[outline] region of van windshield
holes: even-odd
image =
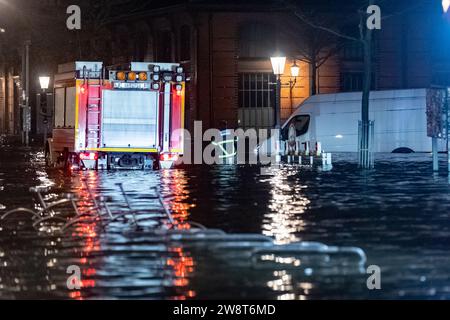
[[[310,116],[308,115],[299,115],[293,118],[292,118],[282,131],[284,137],[286,140],[289,133],[289,131],[295,130],[296,134],[296,136],[300,136],[305,134],[308,132],[310,120]]]
[[[297,134],[297,136],[303,135],[307,133],[308,129],[309,129],[310,117],[309,115],[302,115],[294,118],[292,124],[294,124]]]

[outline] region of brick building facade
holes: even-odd
[[[293,83],[289,73],[295,58],[299,59],[298,48],[303,44],[291,35],[296,32],[295,26],[299,21],[291,12],[270,1],[263,4],[257,2],[213,4],[209,1],[189,1],[185,4],[151,11],[139,16],[135,25],[121,26],[112,32],[113,56],[124,43],[120,40],[131,34],[130,39],[147,42],[144,46],[128,43],[128,54],[122,61],[146,59],[161,61],[180,61],[185,67],[190,78],[188,86],[187,119],[191,128],[193,120],[202,120],[204,127],[271,127],[273,123],[273,109],[275,101],[274,78],[269,58],[276,52],[282,52],[288,58],[282,82],[281,99],[281,118],[286,119],[300,103],[311,95],[310,67],[307,63],[295,60],[301,68],[300,77]],[[450,75],[449,46],[441,40],[450,35],[448,24],[442,18],[441,10],[439,5],[414,8],[383,20],[382,30],[375,32],[373,62],[373,90],[383,90],[428,87],[432,85],[450,85]],[[347,42],[319,68],[317,80],[318,93],[331,93],[362,90],[363,68],[363,57],[362,46],[357,42]]]
[[[203,120],[203,128],[214,127],[254,127],[258,128],[271,127],[274,122],[275,86],[269,57],[276,52],[281,52],[288,57],[281,93],[281,118],[286,119],[299,104],[311,95],[311,71],[308,63],[302,61],[298,50],[304,45],[295,34],[300,31],[298,18],[276,1],[234,1],[179,0],[155,2],[153,9],[133,13],[112,18],[107,27],[90,39],[80,40],[76,32],[66,30],[67,34],[61,37],[75,48],[66,52],[58,51],[58,58],[49,59],[51,52],[34,59],[42,72],[54,72],[57,64],[73,60],[99,60],[108,65],[133,61],[178,61],[184,66],[188,76],[186,125],[191,129],[195,120]],[[373,89],[378,90],[427,87],[434,84],[450,85],[450,47],[444,39],[450,36],[450,23],[444,23],[439,2],[433,5],[411,9],[383,20],[382,30],[375,33],[373,62]],[[350,42],[345,44],[318,69],[317,85],[318,93],[330,93],[361,90],[363,75],[362,49],[358,42]],[[61,12],[65,18],[65,2],[61,0],[48,0],[45,5],[52,7],[52,15]],[[295,62],[301,67],[300,76],[294,83],[289,74],[290,66]]]

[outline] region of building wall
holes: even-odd
[[[7,68],[3,65],[0,69],[0,134],[16,134],[15,122],[16,110],[18,108],[15,97],[16,96],[15,91],[14,76],[12,68]]]
[[[290,29],[297,22],[290,12],[269,10],[263,6],[244,7],[228,6],[206,7],[191,7],[187,6],[164,8],[140,14],[126,21],[116,22],[104,36],[104,52],[95,57],[89,58],[103,60],[107,64],[126,63],[132,61],[177,61],[183,65],[188,77],[186,103],[186,120],[188,128],[192,129],[194,120],[201,120],[204,128],[227,126],[233,128],[241,126],[239,122],[239,73],[272,73],[268,52],[265,57],[242,57],[240,50],[240,29],[243,25],[255,23],[269,25],[277,35],[272,45],[274,51],[281,51],[288,57],[285,72],[281,79],[282,84],[281,97],[281,120],[287,119],[297,106],[310,96],[310,69],[308,63],[297,61],[301,69],[300,76],[293,85],[289,74],[293,59],[297,55],[294,47],[303,45],[292,34],[296,32]],[[432,41],[436,26],[434,22],[435,16],[413,11],[393,18],[383,20],[382,31],[375,31],[374,72],[374,89],[380,90],[427,87],[434,83],[435,73],[437,72],[450,79],[449,59],[437,60],[433,58],[433,45]],[[361,89],[357,82],[361,80],[363,70],[362,57],[355,56],[349,57],[340,52],[319,68],[318,90],[321,94]],[[348,75],[355,77],[357,85],[347,89],[346,83]]]
[[[243,24],[260,23],[271,25],[278,33],[284,31],[279,26],[279,21],[283,19],[283,13],[263,12],[214,12],[197,15],[197,23],[198,59],[197,63],[198,73],[198,85],[200,94],[197,106],[199,110],[197,118],[203,120],[205,126],[221,128],[225,124],[231,128],[239,127],[238,118],[239,103],[238,98],[238,81],[239,73],[256,73],[261,72],[268,73],[272,72],[269,56],[262,58],[253,58],[239,57],[239,29]],[[297,61],[301,69],[301,77],[297,79],[295,85],[289,83],[291,79],[290,74],[290,67],[293,63],[293,58],[288,58],[284,74],[281,79],[282,84],[281,97],[281,115],[282,119],[288,118],[297,105],[309,96],[309,68],[307,64]],[[321,85],[324,90],[336,90],[336,78],[330,70],[335,65],[324,65],[321,69]],[[283,43],[273,43],[273,52],[278,50],[286,52],[287,57],[293,56],[283,48]],[[293,85],[292,92],[290,86]]]
[[[432,51],[433,47],[432,42],[433,22],[426,18],[429,16],[419,13],[406,14],[400,19],[388,19],[383,22],[383,30],[377,38],[377,46],[375,54],[377,75],[376,77],[377,89],[382,90],[408,88],[418,88],[429,87],[432,82],[432,75],[433,71],[432,60]]]
[[[285,32],[284,27],[279,22],[286,18],[286,13],[276,13],[269,11],[210,11],[206,10],[192,11],[181,9],[140,17],[135,23],[117,24],[112,31],[112,64],[139,60],[156,61],[177,61],[183,65],[188,76],[186,104],[186,118],[187,126],[192,129],[194,120],[202,120],[204,129],[213,127],[220,128],[224,127],[235,128],[241,126],[238,122],[238,82],[240,73],[272,73],[269,55],[259,58],[240,57],[239,48],[239,30],[244,24],[261,23],[271,26],[277,34]],[[281,119],[287,119],[294,109],[309,96],[309,66],[305,63],[296,60],[301,69],[300,77],[296,80],[295,85],[291,82],[290,67],[293,63],[293,54],[289,46],[277,41],[273,46],[273,51],[282,50],[288,58],[285,73],[282,77],[281,104]],[[335,73],[336,61],[323,65],[319,72],[321,78],[319,82],[322,92],[335,92],[339,84]],[[188,29],[189,47],[186,50],[186,31]],[[138,44],[146,43],[143,49],[138,50]],[[164,54],[170,46],[170,55]]]
[[[282,77],[281,104],[281,116],[283,120],[289,117],[296,107],[310,95],[310,69],[307,63],[296,61],[301,67],[300,76],[293,85],[289,73],[296,52],[295,48],[302,45],[291,26],[299,23],[290,12],[283,11],[279,3],[275,2],[270,6],[267,1],[259,5],[255,2],[239,4],[233,1],[229,3],[217,1],[186,1],[185,5],[170,6],[170,1],[158,8],[147,12],[135,13],[126,18],[120,18],[91,38],[89,34],[77,39],[77,32],[66,33],[64,24],[57,24],[54,37],[33,41],[32,50],[36,49],[34,55],[39,57],[32,61],[33,80],[42,72],[52,73],[57,65],[74,59],[101,60],[107,65],[135,61],[178,61],[184,66],[188,77],[186,103],[186,120],[188,128],[192,129],[194,120],[202,120],[204,129],[211,127],[239,127],[239,77],[239,73],[272,73],[268,54],[264,57],[252,58],[240,56],[240,29],[243,25],[257,23],[271,26],[277,36],[272,43],[273,51],[280,50],[288,57],[285,73]],[[381,90],[427,87],[433,84],[450,84],[450,29],[450,22],[445,25],[437,23],[443,17],[439,4],[429,12],[419,8],[382,20],[382,31],[375,31],[374,74],[374,89]],[[323,94],[359,89],[363,70],[362,57],[348,57],[341,52],[331,58],[319,68],[318,91]],[[21,123],[15,100],[12,74],[6,75],[5,69],[0,67],[0,133],[14,132],[12,122]],[[51,15],[64,9],[64,3],[58,0],[40,1],[44,12]],[[356,86],[347,87],[348,75],[356,81]],[[49,30],[52,23],[48,21],[39,27]],[[47,11],[50,7],[57,11]],[[34,93],[29,97],[34,100]]]

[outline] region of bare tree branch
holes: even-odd
[[[337,30],[321,25],[314,23],[303,14],[300,11],[297,7],[284,0],[280,0],[286,7],[287,8],[291,10],[296,17],[297,17],[303,22],[316,29],[323,30],[332,34],[338,37],[353,41],[359,41],[361,40],[357,38],[343,33]]]

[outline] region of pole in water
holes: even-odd
[[[447,155],[448,163],[448,171],[450,174],[450,152],[447,152],[448,156]]]
[[[433,137],[432,140],[432,146],[433,164],[433,171],[439,171],[438,153],[438,141],[436,137]]]

